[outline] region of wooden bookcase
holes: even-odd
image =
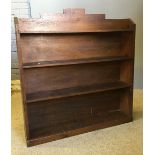
[[[27,146],[35,145],[83,133],[132,121],[133,91],[134,54],[135,34],[135,24],[129,19],[105,19],[105,14],[85,14],[85,9],[64,9],[63,13],[45,15],[38,19],[29,19],[15,18],[15,22],[19,63],[23,103],[24,118]]]

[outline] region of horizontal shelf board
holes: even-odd
[[[26,95],[27,104],[28,103],[30,103],[39,101],[43,101],[47,100],[60,98],[81,95],[92,93],[103,92],[103,91],[114,90],[124,88],[130,87],[132,85],[119,81],[117,82],[106,83],[100,84],[96,84],[88,86],[83,86],[67,88],[54,90],[48,91],[43,91],[31,93]]]
[[[57,66],[70,65],[77,64],[92,63],[101,62],[116,61],[130,60],[131,58],[127,56],[118,56],[116,57],[98,57],[83,59],[76,59],[66,60],[62,60],[46,61],[35,62],[29,63],[25,63],[23,64],[23,68],[27,69],[29,68],[44,67],[53,66]]]
[[[34,31],[33,32],[31,31],[22,32],[21,30],[20,34],[24,34],[22,35],[27,34],[67,34],[74,33],[72,34],[83,33],[101,33],[116,32],[123,32],[128,31],[126,32],[131,31],[133,31],[133,29],[132,29],[126,28],[128,29],[118,29],[114,30],[116,29],[101,30],[87,31],[88,30],[82,31],[77,31],[79,30],[75,31]]]
[[[89,132],[94,130],[112,126],[114,125],[118,125],[122,123],[126,123],[132,120],[131,119],[130,117],[129,117],[121,111],[120,110],[116,110],[116,111],[109,112],[94,116],[87,119],[89,121],[84,121],[84,122],[81,120],[73,121],[71,125],[70,122],[65,122],[62,124],[58,125],[57,130],[56,128],[53,132],[53,126],[50,127],[50,126],[42,130],[31,130],[30,133],[30,138],[28,141],[28,146],[30,146],[43,143],[46,142],[59,139],[64,138],[71,136],[72,136],[86,132]],[[79,125],[80,123],[80,127]]]

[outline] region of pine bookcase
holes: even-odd
[[[63,13],[42,15],[42,17],[37,19],[32,19],[15,18],[16,35],[19,64],[21,83],[23,104],[23,108],[27,146],[31,146],[59,139],[83,133],[132,121],[133,97],[133,84],[134,62],[135,30],[135,24],[129,19],[105,19],[105,14],[86,14],[84,9],[64,9]]]

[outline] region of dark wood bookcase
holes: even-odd
[[[132,121],[133,91],[134,54],[135,38],[135,24],[129,19],[105,19],[105,14],[85,14],[85,9],[64,9],[63,13],[43,15],[40,19],[29,19],[15,18],[15,22],[18,54],[23,103],[24,118],[27,146],[35,145],[83,133]]]

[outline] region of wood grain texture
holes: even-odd
[[[63,138],[98,129],[112,126],[127,122],[132,121],[133,80],[134,66],[135,24],[129,19],[105,19],[105,14],[85,14],[85,9],[64,9],[63,13],[42,15],[41,19],[15,19],[19,64],[23,102],[24,116],[26,134],[27,146],[31,146],[54,140]]]
[[[16,17],[14,21],[15,21],[16,38],[17,45],[18,57],[19,67],[20,75],[21,87],[22,93],[22,97],[23,109],[24,123],[25,135],[26,139],[29,139],[29,130],[28,121],[29,121],[27,116],[27,112],[26,99],[26,95],[24,83],[24,76],[22,66],[22,62],[23,64],[22,59],[22,49],[20,41],[21,40],[20,37],[19,31],[18,20]]]
[[[63,14],[61,15],[53,15],[53,17],[49,18],[52,20],[44,19],[19,19],[20,34],[21,33],[70,33],[89,32],[106,32],[125,31],[130,31],[134,30],[134,24],[128,19],[109,19],[103,20],[104,18],[103,16],[95,14],[87,14],[84,16],[77,16],[71,15],[73,16],[68,16],[67,14]]]
[[[39,101],[44,101],[53,99],[57,99],[62,98],[76,96],[87,94],[91,94],[99,92],[105,92],[109,90],[116,90],[118,89],[130,87],[131,85],[120,81],[118,82],[112,82],[100,84],[96,84],[83,86],[73,87],[61,89],[46,91],[39,91],[32,93],[27,94],[27,103],[31,103]]]
[[[27,140],[27,146],[32,146],[44,143],[49,142],[56,140],[63,139],[61,138],[66,138],[71,136],[75,136],[76,135],[93,131],[99,129],[101,129],[113,126],[122,124],[123,123],[127,123],[132,121],[132,119],[130,118],[122,112],[120,111],[116,111],[113,113],[108,113],[106,116],[106,114],[101,117],[97,117],[95,118],[100,120],[100,123],[96,123],[95,120],[91,123],[94,125],[89,125],[81,128],[77,128],[73,130],[70,130],[56,134],[52,134],[48,136],[44,136],[39,138],[34,138],[30,140]],[[102,119],[105,118],[107,119]]]
[[[109,92],[91,94],[72,97],[67,98],[63,99],[57,99],[50,101],[44,101],[36,103],[32,103],[28,105],[28,116],[30,121],[29,124],[32,135],[29,137],[38,138],[43,136],[47,136],[51,134],[56,134],[70,130],[73,130],[77,128],[81,128],[87,126],[91,126],[91,125],[99,123],[106,119],[107,118],[103,116],[109,114],[107,113],[111,113],[115,112],[120,111],[120,99],[124,96],[120,93],[124,92],[124,90],[117,90],[113,91],[107,91]]]
[[[56,67],[36,68],[31,69],[27,70],[24,70],[25,84],[25,88],[27,93],[35,92],[36,90],[38,91],[53,90],[71,87],[85,86],[93,84],[98,84],[102,82],[103,83],[117,81],[120,79],[120,74],[119,76],[120,70],[120,66],[118,62],[114,63],[107,63],[91,64],[87,64],[83,65],[83,64],[67,66]]]
[[[76,59],[60,60],[44,61],[31,62],[27,63],[23,63],[23,69],[39,68],[43,67],[58,66],[76,65],[77,64],[88,64],[95,63],[104,62],[119,61],[131,60],[134,59],[127,56],[110,56],[108,57],[94,57],[88,58]]]
[[[115,56],[122,56],[121,49],[121,33],[117,32],[113,33],[108,33],[104,34],[100,33],[94,33],[93,35],[89,33],[85,34],[57,34],[53,35],[43,34],[34,34],[22,35],[21,38],[21,42],[23,49],[23,62],[25,63],[37,61],[61,60],[76,59],[88,58],[92,57]]]

